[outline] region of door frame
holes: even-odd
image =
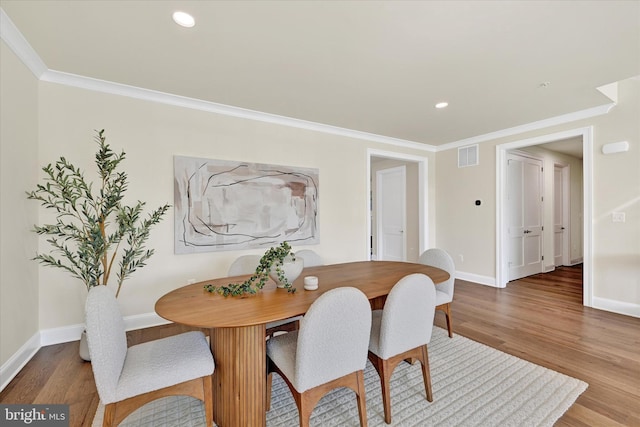
[[[418,215],[419,253],[424,252],[427,248],[429,235],[428,230],[429,219],[428,212],[428,158],[419,156],[368,148],[366,152],[366,166],[367,174],[365,215],[366,221],[365,226],[367,239],[364,243],[364,259],[371,260],[371,254],[369,248],[370,243],[372,239],[371,220],[370,211],[376,208],[372,205],[371,182],[371,161],[372,157],[377,157],[412,162],[418,164]]]
[[[507,250],[508,246],[506,239],[507,235],[505,228],[506,220],[506,204],[504,200],[506,196],[506,161],[507,151],[529,146],[538,145],[550,142],[577,137],[582,137],[583,149],[583,243],[583,306],[592,307],[593,301],[593,222],[593,127],[589,126],[497,145],[496,150],[496,267],[496,287],[505,288],[508,280]]]
[[[406,261],[407,243],[406,233],[405,233],[407,226],[406,197],[406,165],[399,166],[376,171],[376,200],[378,201],[382,200],[382,189],[381,182],[383,175],[395,171],[400,171],[403,179],[402,186],[402,208],[403,212],[402,223],[402,252],[401,257],[402,261]],[[381,260],[380,256],[384,252],[383,248],[382,229],[382,220],[384,217],[380,203],[376,203],[376,231],[377,235],[376,242],[376,259]]]

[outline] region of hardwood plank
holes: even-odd
[[[452,310],[453,332],[521,358],[588,382],[589,386],[555,426],[640,426],[640,319],[582,307],[582,268],[578,267],[560,267],[551,273],[531,276],[508,284],[507,288],[499,289],[457,280]],[[78,342],[43,347],[7,387],[0,394],[0,403],[70,403],[71,426],[85,426],[90,424],[98,404],[98,397],[89,363],[82,362],[78,356]],[[134,344],[185,331],[184,327],[168,325],[128,332],[128,343]],[[435,322],[438,326],[446,328],[445,316],[437,312]],[[47,402],[43,399],[56,399]]]

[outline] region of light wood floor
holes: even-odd
[[[456,280],[453,310],[454,332],[529,361],[583,380],[589,384],[588,388],[558,422],[556,426],[640,426],[640,319],[582,307],[582,268],[578,267],[562,267],[551,273],[536,275],[510,283],[504,290]],[[0,395],[0,403],[65,403],[70,405],[71,426],[86,426],[90,425],[99,402],[90,365],[78,358],[78,344],[75,342],[43,347]],[[173,325],[130,332],[128,337],[131,345],[184,330]],[[435,324],[445,327],[444,316],[438,312]]]

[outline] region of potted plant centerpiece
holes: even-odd
[[[43,206],[56,212],[55,224],[34,225],[34,230],[37,234],[47,236],[47,241],[52,249],[50,253],[38,253],[34,259],[43,265],[63,269],[84,283],[88,291],[94,286],[107,285],[112,273],[116,269],[117,281],[116,297],[119,295],[124,280],[137,269],[143,267],[155,251],[144,247],[152,226],[159,222],[171,205],[166,204],[151,212],[146,218],[142,218],[145,203],[140,201],[132,206],[123,205],[123,199],[128,187],[127,173],[116,170],[125,157],[125,151],[117,155],[106,142],[104,130],[98,132],[95,138],[98,148],[95,158],[99,177],[98,191],[94,192],[93,183],[86,180],[82,171],[62,157],[57,161],[42,168],[45,174],[44,183],[38,184],[35,190],[27,193],[27,198],[39,201]],[[88,360],[88,353],[83,335],[81,342],[81,358]]]
[[[296,289],[293,287],[292,283],[300,274],[304,266],[302,259],[297,259],[291,251],[290,245],[285,241],[278,246],[269,248],[261,258],[259,263],[253,275],[242,283],[234,283],[224,286],[215,286],[210,284],[203,286],[207,291],[225,296],[237,296],[249,294],[254,294],[263,288],[270,276],[279,287],[287,289],[288,292],[295,293]]]

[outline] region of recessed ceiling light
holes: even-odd
[[[189,28],[193,27],[195,25],[195,21],[193,17],[189,14],[185,12],[179,11],[175,11],[172,16],[174,21],[175,22],[181,26]]]
[[[436,108],[440,109],[444,108],[448,106],[448,102],[440,102],[436,104],[435,107]]]

